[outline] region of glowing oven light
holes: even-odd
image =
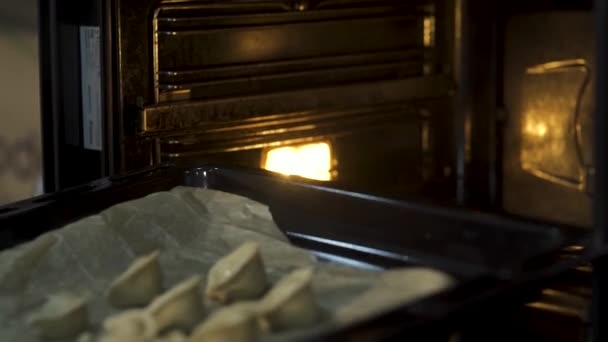
[[[548,129],[547,125],[543,122],[534,122],[528,121],[530,122],[527,122],[525,127],[524,132],[529,135],[539,137],[544,137],[547,133]]]
[[[280,173],[287,175],[294,175],[316,180],[326,181],[331,180],[331,149],[328,143],[323,142],[302,145],[279,147],[265,151],[264,164],[262,167],[267,170]]]

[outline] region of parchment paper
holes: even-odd
[[[325,262],[318,262],[312,254],[291,244],[274,222],[267,207],[252,200],[231,194],[199,188],[177,187],[170,191],[155,193],[139,199],[119,204],[99,213],[43,235],[28,243],[0,253],[0,341],[38,341],[37,335],[25,322],[26,318],[41,305],[49,294],[67,292],[86,295],[89,299],[89,312],[94,329],[105,317],[117,312],[106,301],[105,292],[112,280],[125,270],[135,258],[158,249],[166,289],[194,274],[205,276],[212,264],[245,241],[252,240],[259,243],[267,272],[272,283],[291,271],[302,266],[314,265],[315,272],[313,288],[320,304],[326,309],[329,318],[314,329],[269,336],[265,340],[284,340],[352,322],[388,308],[428,296],[449,286],[451,281],[446,274],[434,270],[417,268],[386,271],[371,271]]]

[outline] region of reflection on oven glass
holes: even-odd
[[[264,151],[263,163],[262,167],[267,170],[280,173],[287,175],[294,175],[316,180],[327,181],[332,180],[332,157],[331,148],[329,144],[325,142],[307,144],[294,146],[285,146],[269,149]]]
[[[434,45],[435,25],[435,17],[433,16],[426,16],[423,21],[423,45],[426,47],[431,47]]]
[[[588,70],[584,60],[570,60],[547,63],[528,68],[525,75],[522,88],[523,114],[521,127],[522,143],[520,157],[522,168],[534,175],[541,178],[564,186],[576,188],[582,190],[584,186],[585,168],[581,150],[580,103],[588,81]]]

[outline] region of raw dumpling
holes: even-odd
[[[157,330],[156,323],[146,310],[128,310],[110,317],[103,322],[103,334],[100,340],[105,342],[116,341],[148,341],[157,335]]]
[[[406,268],[398,268],[378,273],[377,282],[370,288],[353,299],[347,304],[341,307],[334,312],[334,320],[343,323],[348,323],[364,319],[372,315],[377,315],[400,306],[412,303],[445,290],[453,285],[454,281],[450,275],[435,269],[420,267],[408,267]]]
[[[207,320],[199,325],[192,334],[190,342],[217,342],[221,341],[240,342],[252,342],[257,341],[259,333],[257,322],[257,309],[255,303],[239,303],[220,309]]]
[[[88,327],[89,323],[85,298],[67,294],[57,294],[59,295],[50,296],[46,302],[39,311],[31,315],[28,322],[33,326],[39,329],[40,335],[46,338],[57,339],[76,337]]]
[[[298,328],[308,327],[318,322],[321,317],[322,312],[320,307],[315,300],[311,285],[313,273],[312,268],[306,268],[295,271],[281,279],[261,301],[260,308],[264,329],[276,331]]]
[[[159,261],[159,252],[157,251],[139,258],[134,261],[129,268],[112,283],[108,292],[108,300],[114,306],[119,308],[145,306],[162,291],[162,276]]]
[[[246,242],[230,254],[217,261],[209,271],[206,289],[206,295],[209,300],[222,303],[228,303],[240,300],[245,300],[256,299],[262,296],[267,288],[267,280],[263,262],[260,254],[259,247],[255,242]]]
[[[76,342],[95,342],[95,336],[90,332],[85,332],[78,336]]]
[[[177,331],[172,331],[161,337],[157,337],[154,341],[155,342],[185,342],[190,341],[186,335],[181,332],[176,330]]]
[[[203,300],[200,287],[201,279],[199,276],[194,276],[177,285],[153,301],[149,306],[148,310],[155,321],[159,332],[168,328],[172,328],[190,330],[203,317],[204,311]]]

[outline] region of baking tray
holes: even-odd
[[[492,215],[454,207],[439,206],[434,204],[396,200],[329,187],[321,183],[286,177],[264,171],[210,166],[188,167],[166,165],[125,176],[106,178],[60,192],[41,196],[0,208],[0,249],[8,248],[32,239],[43,233],[99,211],[118,203],[182,185],[201,187],[239,194],[268,205],[278,226],[285,232],[292,242],[317,254],[320,258],[368,268],[384,268],[400,266],[421,265],[437,268],[454,276],[459,283],[453,289],[419,302],[358,324],[318,338],[338,338],[345,339],[365,337],[375,341],[407,334],[410,339],[418,333],[429,341],[431,331],[436,335],[449,331],[449,326],[490,308],[495,311],[497,303],[513,303],[513,294],[521,304],[529,290],[544,280],[593,256],[584,254],[564,259],[555,257],[563,246],[584,243],[586,232],[570,227],[530,222],[511,217]]]

